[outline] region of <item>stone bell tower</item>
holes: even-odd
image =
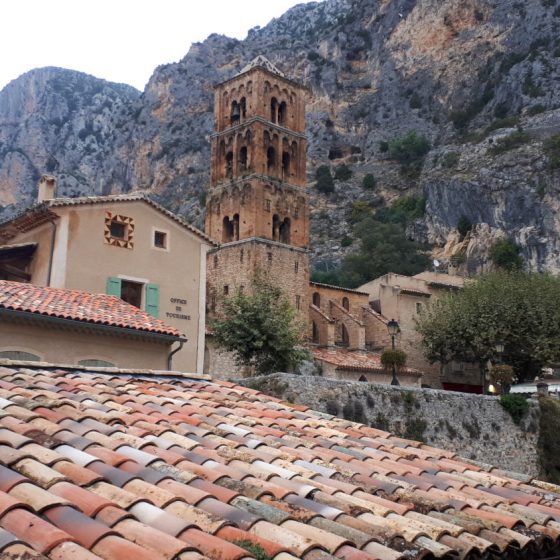
[[[309,203],[306,183],[305,88],[288,78],[263,56],[259,56],[234,77],[215,87],[215,131],[212,138],[211,184],[208,192],[206,211],[206,233],[222,245],[208,253],[207,271],[209,312],[214,311],[219,298],[249,286],[255,271],[259,270],[284,289],[303,318],[307,318],[309,274],[308,254],[309,230]]]

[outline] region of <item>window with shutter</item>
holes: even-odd
[[[122,283],[122,279],[115,277],[108,277],[106,287],[106,292],[108,295],[112,295],[116,296],[120,298],[121,297]]]
[[[146,289],[146,311],[155,317],[159,317],[159,286],[155,284],[147,284]]]

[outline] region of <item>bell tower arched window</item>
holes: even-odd
[[[276,170],[276,151],[272,146],[267,149],[267,172],[270,174],[275,174]]]
[[[232,178],[233,174],[233,152],[228,152],[225,157],[226,163],[225,174],[226,172],[226,177],[231,178]]]
[[[274,96],[271,100],[270,107],[270,120],[274,123],[278,122],[277,121],[278,104],[277,100]]]
[[[289,178],[290,176],[290,156],[289,152],[283,152],[282,155],[282,177],[285,178]]]
[[[239,168],[240,172],[244,172],[247,170],[248,166],[248,153],[247,148],[248,147],[244,146],[240,148],[239,157]]]
[[[289,218],[285,218],[280,225],[279,230],[279,241],[283,243],[290,244],[291,233],[290,231],[291,227],[291,223]]]
[[[239,104],[235,101],[233,101],[231,105],[230,122],[232,126],[239,123],[240,119],[241,112]]]
[[[246,98],[244,97],[242,97],[239,102],[240,116],[242,120],[245,120],[246,116]]]
[[[287,111],[287,107],[286,102],[282,101],[279,105],[278,110],[278,124],[284,126],[286,123]]]

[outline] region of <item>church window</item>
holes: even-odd
[[[245,97],[242,97],[239,104],[241,119],[243,119],[243,121],[246,117],[246,101]]]
[[[290,175],[290,156],[289,152],[283,152],[282,155],[282,177],[289,177]]]
[[[278,110],[278,124],[283,125],[285,125],[287,112],[287,107],[285,102],[281,102],[279,105]]]
[[[319,335],[317,326],[314,320],[312,323],[312,342],[314,343],[318,343],[319,341]]]
[[[320,307],[320,296],[319,292],[314,292],[312,298],[312,302],[316,307]]]
[[[234,224],[232,220],[230,220],[228,216],[223,217],[222,240],[224,242],[228,242],[233,241],[234,237]]]
[[[350,307],[349,300],[347,297],[343,297],[342,302],[342,307],[347,311],[349,311]]]
[[[270,119],[273,123],[277,123],[277,118],[278,104],[277,100],[274,96],[271,100],[270,109]]]
[[[223,294],[227,296],[228,294],[229,296],[229,285],[224,285],[223,288]]]
[[[296,307],[297,310],[300,310],[301,302],[301,297],[300,295],[296,295],[295,297]]]
[[[239,159],[240,171],[243,172],[247,170],[248,162],[247,148],[248,147],[244,146],[240,149]]]
[[[230,121],[232,126],[239,123],[240,119],[240,115],[241,113],[239,104],[235,101],[233,101],[231,107]]]
[[[274,174],[276,170],[276,151],[273,147],[269,147],[267,150],[267,170],[269,174]]]
[[[299,261],[295,261],[294,266],[294,272],[297,273],[298,273],[299,269]]]
[[[240,254],[240,262],[243,263],[244,261],[244,251],[245,250],[241,249]]]
[[[349,347],[349,334],[347,329],[345,325],[343,323],[341,326],[341,345],[345,347]]]
[[[226,176],[230,179],[233,175],[233,152],[229,151],[226,155]]]
[[[291,223],[289,218],[285,218],[283,222],[280,224],[279,231],[279,241],[283,243],[289,244],[291,239]]]

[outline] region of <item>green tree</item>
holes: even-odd
[[[523,266],[523,260],[519,253],[520,253],[521,248],[509,239],[497,241],[489,250],[489,256],[494,264],[501,269],[508,270],[520,270]]]
[[[389,272],[408,275],[412,275],[426,269],[429,265],[429,259],[419,251],[423,248],[418,244],[407,239],[402,225],[394,223],[381,223],[372,216],[368,216],[356,224],[354,228],[355,237],[360,241],[358,250],[346,256],[342,263],[341,278],[345,286],[355,287]]]
[[[234,352],[236,361],[240,365],[253,367],[258,374],[266,374],[277,371],[291,371],[309,356],[304,346],[304,338],[305,326],[296,318],[296,312],[282,289],[264,279],[261,274],[257,274],[252,282],[250,293],[237,292],[223,301],[221,316],[210,323],[216,343],[226,350]]]
[[[545,274],[531,274],[518,271],[510,272],[503,271],[487,275],[469,283],[457,294],[441,300],[428,308],[419,318],[417,329],[422,336],[425,354],[429,361],[447,363],[453,359],[477,363],[483,368],[488,360],[495,360],[495,344],[498,339],[505,343],[504,361],[513,366],[519,379],[533,379],[546,364],[558,363],[560,359],[560,346],[557,341],[560,330],[560,278]]]
[[[322,165],[317,168],[315,173],[316,185],[317,190],[322,193],[327,194],[334,192],[335,188],[334,181],[330,169],[327,165]]]
[[[351,168],[344,164],[340,165],[335,168],[335,179],[342,181],[346,181],[350,179],[352,176],[352,172]]]
[[[389,142],[388,151],[391,158],[396,160],[403,164],[409,164],[422,158],[430,151],[430,144],[426,137],[422,135],[418,135],[416,131],[410,131],[409,133],[402,137],[395,138]]]
[[[464,215],[461,215],[457,223],[457,230],[463,239],[472,229],[472,224],[470,220],[463,214]]]
[[[373,174],[369,173],[363,177],[362,184],[363,189],[372,190],[375,188],[376,184],[376,180]]]

